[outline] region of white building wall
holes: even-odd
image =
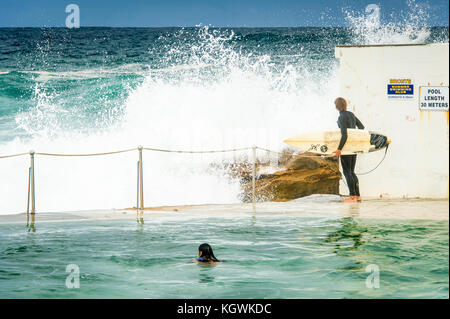
[[[335,47],[335,55],[340,61],[340,95],[348,100],[349,108],[365,125],[366,129],[383,133],[390,137],[392,141],[385,160],[373,173],[359,176],[361,196],[444,198],[449,198],[449,111],[427,111],[419,110],[419,86],[449,86],[449,43],[422,45],[344,46]],[[410,78],[414,87],[414,98],[391,99],[387,94],[387,85],[390,78]],[[383,156],[382,152],[358,155],[356,173],[363,173],[375,167]],[[341,181],[340,194],[349,194],[346,185]]]

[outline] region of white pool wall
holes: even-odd
[[[449,111],[429,111],[419,110],[419,86],[434,86],[449,87],[449,43],[436,43],[434,44],[395,45],[339,46],[335,47],[335,57],[340,60],[339,78],[340,82],[340,95],[348,100],[348,107],[365,125],[366,129],[383,133],[392,140],[386,159],[373,173],[359,176],[361,196],[403,197],[434,198],[449,199]],[[414,87],[414,94],[412,98],[388,98],[387,85],[390,78],[410,78]],[[364,173],[374,168],[383,157],[382,151],[358,156],[356,173]],[[348,194],[347,186],[341,180],[340,187],[341,194]]]

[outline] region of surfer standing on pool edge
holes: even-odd
[[[347,103],[345,99],[339,96],[334,102],[336,107],[340,114],[337,122],[341,132],[341,139],[337,150],[333,152],[336,156],[340,158],[343,171],[350,193],[350,197],[343,202],[361,202],[361,199],[359,191],[359,182],[354,170],[355,168],[357,155],[341,155],[341,152],[347,140],[348,135],[346,130],[350,128],[353,129],[357,127],[359,129],[364,129],[363,125],[355,115],[351,112],[347,111]]]

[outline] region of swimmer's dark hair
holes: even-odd
[[[219,260],[215,257],[212,249],[210,245],[206,243],[204,243],[199,246],[198,250],[202,253],[201,256],[209,261],[211,260],[214,261],[219,262]]]

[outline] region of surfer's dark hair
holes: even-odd
[[[211,260],[214,261],[219,262],[219,261],[214,255],[212,248],[209,244],[205,243],[204,243],[200,245],[198,249],[201,253],[201,257],[202,257],[209,261]]]
[[[344,98],[340,97],[338,97],[334,102],[337,110],[342,111],[347,109],[347,102]]]

